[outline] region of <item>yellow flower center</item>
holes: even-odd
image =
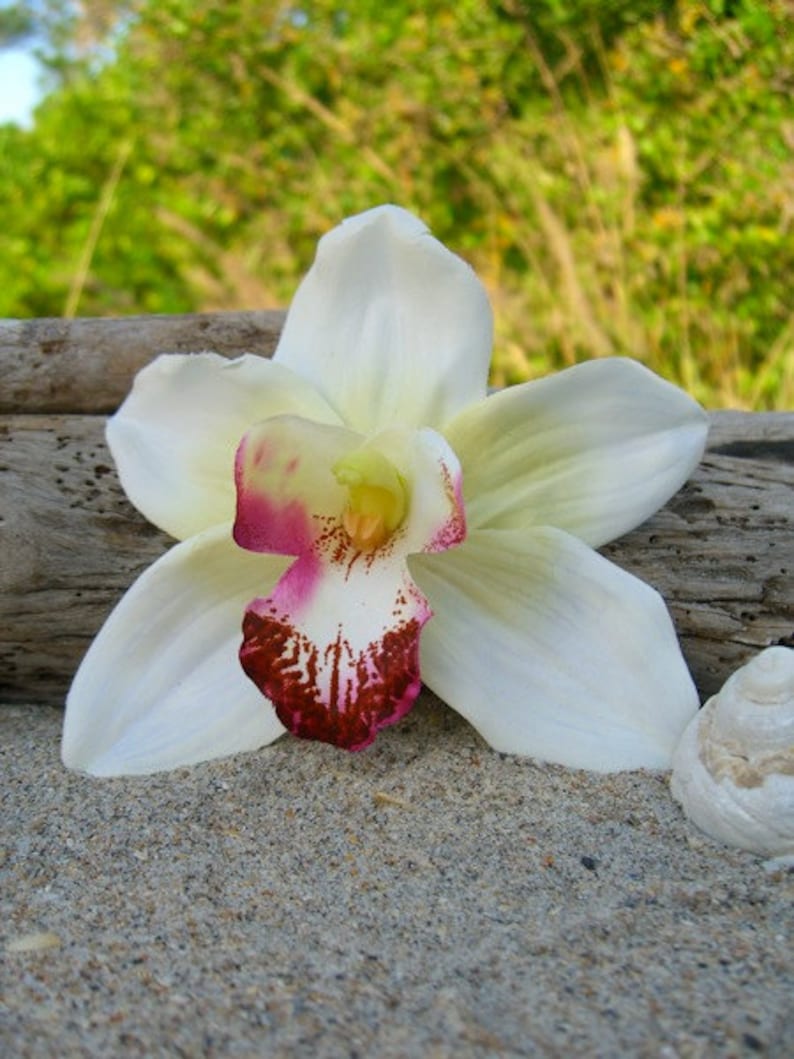
[[[382,545],[402,522],[408,508],[408,492],[405,481],[391,462],[379,451],[372,449],[359,449],[346,455],[336,462],[332,469],[338,483],[348,488],[348,501],[342,516],[342,523],[353,545],[361,552],[372,552]]]

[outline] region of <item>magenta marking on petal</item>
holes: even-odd
[[[467,532],[462,484],[462,476],[459,472],[453,476],[445,464],[440,463],[440,468],[444,483],[445,493],[450,506],[450,513],[448,519],[438,530],[424,550],[427,553],[441,552],[461,543],[465,540]]]
[[[251,459],[252,465],[258,469],[263,470],[271,465],[273,458],[273,446],[267,441],[262,439],[258,439],[255,444],[249,458]]]
[[[313,552],[306,552],[297,559],[281,577],[273,594],[266,599],[259,598],[253,601],[248,608],[261,616],[270,616],[275,613],[288,613],[295,617],[299,617],[301,613],[311,602],[322,574],[322,564]]]
[[[398,721],[410,710],[420,690],[419,645],[420,630],[432,613],[423,597],[414,586],[398,591],[393,611],[394,625],[359,651],[353,649],[339,626],[334,640],[323,646],[314,643],[275,603],[274,597],[252,602],[245,615],[240,660],[246,674],[272,702],[284,727],[300,737],[324,741],[349,750],[361,750],[372,742],[379,730]]]
[[[314,537],[311,520],[303,504],[295,498],[279,504],[261,489],[246,484],[247,473],[252,467],[260,470],[273,464],[275,453],[273,445],[261,438],[252,441],[246,436],[238,448],[235,459],[235,480],[237,488],[236,517],[233,532],[234,541],[241,547],[255,552],[298,555],[310,549]],[[288,461],[286,472],[291,475],[297,468],[300,459],[293,457]]]
[[[250,551],[289,555],[298,555],[304,553],[311,547],[313,538],[312,523],[304,505],[295,499],[279,506],[260,493],[238,487],[236,518],[233,531],[234,540],[240,546]]]

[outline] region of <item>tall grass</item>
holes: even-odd
[[[794,125],[790,104],[794,83],[790,0],[679,1],[639,4],[506,0],[500,4],[362,6],[357,18],[341,22],[335,0],[314,0],[306,24],[279,17],[280,5],[216,0],[146,0],[117,43],[115,63],[76,75],[41,108],[31,135],[0,129],[0,187],[7,247],[0,265],[0,314],[9,315],[186,311],[286,305],[311,260],[318,237],[345,216],[389,199],[417,212],[441,240],[470,260],[490,291],[497,324],[493,382],[507,385],[594,357],[629,354],[684,387],[709,407],[794,408]],[[250,33],[252,9],[271,20],[266,34]]]
[[[614,108],[614,120],[607,125],[584,109],[569,111],[553,70],[538,56],[553,105],[546,114],[525,117],[521,131],[525,150],[516,152],[515,132],[497,143],[491,170],[502,209],[493,222],[491,250],[476,261],[496,307],[497,338],[493,382],[502,386],[594,356],[631,355],[682,386],[710,407],[794,409],[794,297],[782,311],[776,336],[759,356],[755,320],[733,303],[732,292],[743,293],[758,284],[751,256],[731,255],[730,225],[739,222],[726,208],[724,247],[704,245],[697,232],[703,221],[704,185],[726,179],[723,199],[731,193],[728,178],[754,166],[754,159],[732,155],[730,143],[715,143],[694,160],[686,156],[693,149],[683,134],[668,168],[676,174],[673,195],[655,203],[645,192],[650,179],[628,117],[622,114],[608,64],[603,71]],[[781,167],[767,193],[767,205],[774,202],[779,228],[769,232],[770,242],[783,243],[794,218],[794,182],[792,168]],[[522,269],[507,270],[499,243],[513,242],[525,259]],[[588,73],[579,66],[578,74],[585,83]],[[727,264],[718,261],[719,253],[731,257]]]

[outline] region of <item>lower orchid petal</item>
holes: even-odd
[[[547,378],[504,390],[465,410],[445,427],[445,434],[462,461],[467,514],[471,527],[509,529],[551,524],[573,534],[595,548],[631,530],[660,508],[685,482],[701,458],[709,425],[705,413],[688,395],[629,359],[614,358],[587,362]]]
[[[234,546],[228,526],[217,527],[172,548],[134,583],[109,617],[84,658],[68,696],[62,750],[65,766],[102,776],[153,773],[260,747],[276,739],[284,731],[274,712],[240,670],[238,658],[240,616],[255,584],[275,584],[289,560],[246,553]]]
[[[679,648],[671,620],[661,597],[650,587],[607,561],[575,538],[555,529],[541,528],[525,531],[476,530],[460,548],[441,556],[415,556],[410,561],[411,571],[436,614],[423,635],[421,656],[423,679],[435,692],[471,722],[495,749],[596,771],[669,767],[672,751],[699,702]]]
[[[125,491],[137,508],[151,521],[177,539],[184,539],[234,517],[233,458],[241,437],[255,423],[270,416],[285,414],[303,415],[324,423],[338,423],[338,417],[310,384],[280,364],[250,354],[230,361],[214,353],[162,355],[137,375],[132,391],[118,411],[108,422],[107,437]]]

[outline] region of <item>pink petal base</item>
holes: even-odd
[[[340,629],[335,640],[321,649],[289,621],[276,616],[277,609],[267,600],[256,600],[245,614],[240,661],[247,675],[273,703],[281,723],[296,736],[323,741],[354,752],[371,744],[379,730],[400,720],[411,708],[421,688],[419,665],[419,634],[430,612],[424,604],[424,616],[407,616],[362,650],[354,651]]]

